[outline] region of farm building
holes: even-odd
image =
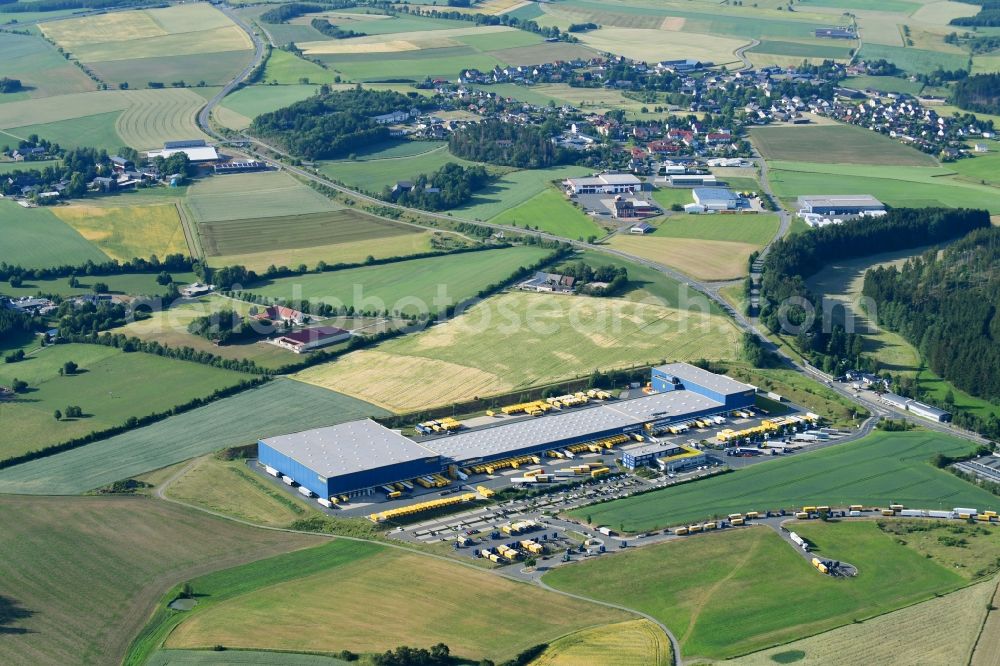
[[[637,177],[631,174],[601,174],[595,177],[577,178],[569,178],[563,183],[572,194],[618,194],[639,192],[642,188],[642,181]]]
[[[820,215],[839,214],[843,215],[860,214],[873,211],[885,211],[885,205],[877,199],[870,195],[806,195],[798,197],[798,207],[801,212]]]
[[[629,229],[629,234],[645,234],[653,232],[655,229],[653,226],[646,222],[641,222],[634,225]]]
[[[535,273],[532,277],[518,284],[516,288],[527,291],[546,292],[572,293],[575,288],[575,278],[571,276],[567,276],[559,274],[543,272],[540,271]]]
[[[280,322],[296,324],[303,324],[309,320],[309,316],[297,310],[284,306],[276,305],[272,305],[264,308],[250,316],[256,320],[268,320],[272,322]]]
[[[158,157],[168,158],[179,153],[185,153],[190,161],[194,163],[213,162],[220,159],[217,151],[214,146],[208,146],[205,141],[198,140],[169,141],[164,143],[163,149],[147,152],[147,157],[151,159]]]
[[[271,343],[297,353],[301,353],[346,340],[351,337],[351,332],[337,327],[329,326],[319,326],[310,328],[306,328],[274,338]]]
[[[235,173],[241,173],[265,170],[267,167],[266,163],[254,160],[232,161],[217,164],[213,167],[216,174]]]
[[[442,436],[429,436],[418,443],[369,419],[336,426],[259,440],[259,462],[304,486],[322,498],[335,494],[370,494],[373,487],[446,471],[450,465],[464,466],[533,455],[578,444],[594,442],[728,411],[751,404],[754,399],[754,387],[681,363],[674,363],[653,370],[653,385],[664,387],[661,392],[633,399],[561,411],[546,416],[508,421]]]
[[[693,188],[692,195],[695,203],[703,207],[705,211],[711,210],[716,211],[735,210],[739,208],[740,198],[727,188],[722,188],[715,187],[711,188]]]

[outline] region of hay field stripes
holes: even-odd
[[[303,248],[378,239],[386,239],[396,236],[422,233],[421,229],[385,220],[350,209],[277,217],[255,218],[208,222],[200,224],[203,246],[208,255],[247,254],[276,249]]]
[[[852,624],[804,639],[728,661],[733,666],[772,666],[776,663],[785,663],[782,658],[802,653],[802,658],[793,662],[802,666],[818,666],[835,662],[840,666],[864,666],[880,663],[967,664],[990,598],[996,586],[996,581],[988,581],[856,624]]]
[[[201,131],[196,122],[196,115],[205,102],[203,98],[189,89],[172,89],[168,90],[144,90],[132,91],[127,97],[128,104],[116,123],[116,130],[126,144],[138,150],[146,150],[160,148],[165,141],[187,139],[211,139]]]
[[[393,33],[382,35],[371,35],[344,40],[329,40],[313,42],[302,42],[296,45],[308,56],[315,55],[383,53],[390,53],[465,46],[462,42],[455,38],[470,35],[479,35],[495,33],[513,32],[517,29],[501,26],[473,26],[457,28],[427,31]]]
[[[30,125],[54,123],[121,111],[115,123],[115,129],[123,142],[137,149],[159,148],[165,140],[181,138],[209,138],[196,127],[195,115],[204,102],[203,98],[189,89],[162,89],[158,90],[114,90],[67,94],[48,98],[20,100],[0,105],[0,129],[11,129]]]
[[[579,631],[560,638],[550,643],[548,648],[535,660],[531,662],[533,666],[603,666],[611,660],[618,666],[669,666],[673,663],[670,643],[659,627],[649,620],[642,619]]]
[[[345,208],[282,171],[266,171],[244,174],[229,174],[199,182],[188,189],[186,204],[199,224],[221,221],[329,212]]]

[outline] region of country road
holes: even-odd
[[[779,357],[787,366],[823,384],[841,396],[879,416],[891,416],[911,421],[930,429],[982,443],[987,441],[975,433],[921,419],[917,421],[907,412],[857,396],[850,390],[833,382],[833,378],[820,370],[790,355],[768,338],[761,328],[759,320],[749,318],[731,306],[718,292],[723,286],[732,285],[734,281],[715,282],[701,281],[662,264],[602,245],[569,239],[548,233],[410,208],[376,198],[341,185],[313,171],[267,157],[258,157],[261,161],[351,197],[355,200],[428,218],[446,221],[450,223],[465,222],[496,230],[518,234],[531,234],[547,240],[565,243],[577,248],[612,255],[655,270],[679,283],[682,289],[690,289],[701,294],[716,304],[734,320],[740,328],[755,335],[765,347]],[[225,14],[246,32],[254,44],[254,60],[202,108],[197,115],[197,121],[202,131],[223,143],[228,140],[215,132],[210,123],[211,112],[227,94],[244,82],[264,56],[264,42],[249,24],[226,7],[222,7]],[[778,205],[779,230],[762,250],[750,276],[756,280],[760,277],[761,260],[776,241],[788,234],[793,216],[782,208],[769,185],[767,161],[755,150],[755,161],[759,165],[761,190]],[[244,136],[245,139],[276,155],[291,158],[288,154],[254,137]]]

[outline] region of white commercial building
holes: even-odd
[[[574,194],[596,194],[601,193],[610,194],[633,193],[642,190],[642,181],[637,177],[631,174],[601,174],[593,177],[567,179],[564,183],[568,190]]]

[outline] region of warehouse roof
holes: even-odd
[[[437,457],[434,452],[391,430],[369,419],[365,419],[317,429],[263,439],[264,444],[308,467],[321,476],[330,477],[369,470],[374,468]]]
[[[720,403],[691,391],[678,391],[658,394],[587,408],[569,410],[551,415],[505,423],[426,441],[425,446],[458,461],[516,452],[575,439],[579,441],[597,433],[639,425],[648,421],[662,420],[698,411],[723,407]]]
[[[694,198],[697,203],[702,204],[712,203],[727,204],[735,203],[739,198],[728,188],[720,187],[709,187],[707,188],[694,188],[692,193]]]
[[[593,408],[583,408],[552,415],[504,423],[436,439],[425,444],[450,459],[467,460],[517,452],[575,438],[586,437],[592,434],[616,429],[636,423],[634,419],[601,406]]]
[[[605,407],[637,422],[643,422],[663,420],[680,415],[685,415],[709,409],[722,407],[721,403],[689,390],[664,392],[629,400],[609,404]]]
[[[687,363],[677,362],[656,367],[654,370],[678,378],[683,382],[687,381],[695,385],[726,395],[742,393],[756,388],[751,385],[740,382],[723,375],[710,372]]]
[[[812,206],[861,206],[880,207],[884,208],[884,204],[873,196],[865,194],[860,194],[856,195],[803,195],[799,197],[800,203],[807,203]]]
[[[148,151],[147,156],[151,159],[157,157],[161,157],[168,158],[179,153],[185,153],[191,162],[201,162],[218,160],[219,156],[215,147],[211,146],[196,146],[193,147],[165,148],[161,150]]]

